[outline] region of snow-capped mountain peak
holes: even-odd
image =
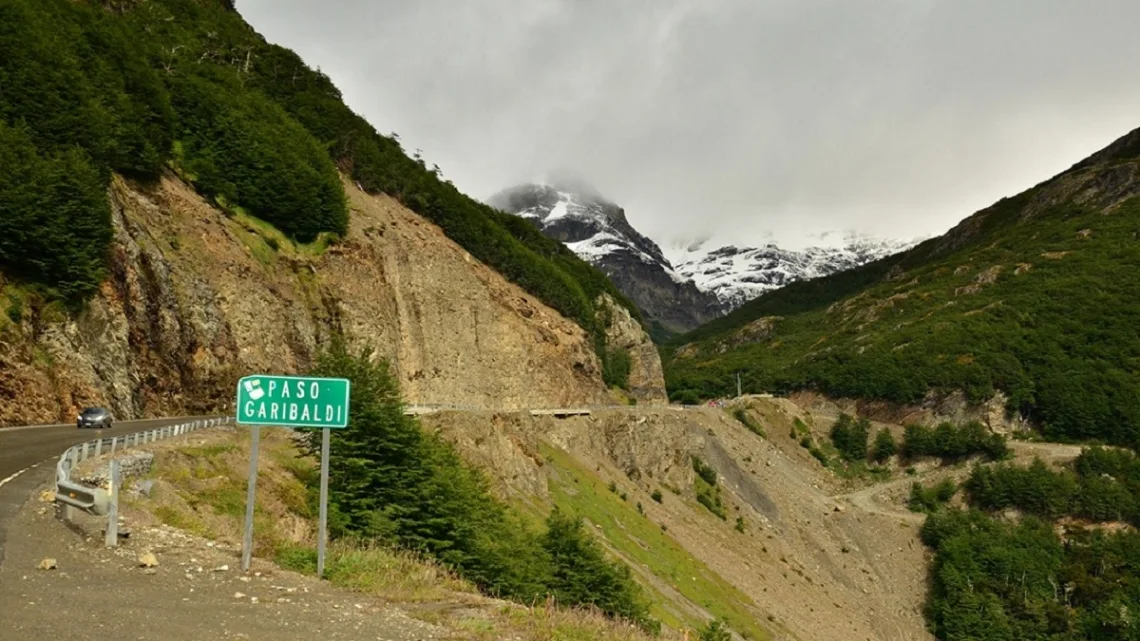
[[[504,190],[488,200],[492,206],[532,221],[544,234],[564,243],[569,249],[607,274],[648,316],[675,331],[687,331],[769,291],[798,280],[811,279],[852,268],[911,247],[915,242],[885,240],[849,232],[831,232],[808,238],[808,246],[792,249],[770,242],[756,247],[717,243],[709,237],[668,244],[664,252],[659,245],[631,227],[622,208],[601,196],[594,188],[580,180],[526,184]]]
[[[858,234],[845,234],[839,243],[828,246],[811,246],[801,249],[786,249],[772,242],[756,247],[721,246],[707,241],[677,242],[668,246],[668,255],[678,274],[693,281],[702,290],[712,292],[729,308],[734,308],[767,292],[796,281],[816,278],[852,268],[904,250],[914,245],[915,241],[886,240]]]

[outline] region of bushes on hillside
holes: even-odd
[[[208,68],[188,71],[171,79],[180,145],[180,163],[199,189],[223,202],[238,205],[302,242],[311,242],[319,233],[328,231],[343,235],[347,230],[348,213],[342,186],[336,170],[326,153],[308,132],[263,95],[217,79]]]
[[[75,147],[63,152],[41,155],[26,128],[12,128],[0,121],[0,266],[5,272],[44,286],[66,299],[75,300],[93,292],[103,279],[105,258],[111,236],[109,203],[106,198],[105,181],[84,150]]]
[[[1135,571],[1136,558],[1140,558],[1140,534],[1133,532],[1108,533],[1070,529],[1063,544],[1050,524],[1029,516],[1016,524],[989,518],[982,513],[947,510],[929,517],[922,531],[923,541],[935,551],[926,615],[930,629],[939,640],[974,640],[1049,639],[1053,641],[1077,641],[1137,638],[1131,613],[1140,608],[1140,574]]]
[[[404,415],[398,388],[384,361],[373,362],[370,349],[351,355],[339,341],[320,357],[312,375],[349,378],[354,383],[349,428],[334,431],[330,444],[329,523],[332,536],[381,541],[425,554],[444,563],[488,593],[528,603],[552,593],[564,606],[591,605],[615,617],[626,618],[651,631],[655,626],[638,587],[624,566],[606,560],[600,547],[582,527],[581,520],[556,512],[549,515],[545,534],[536,534],[490,494],[486,477],[463,462],[452,445],[423,431],[415,419]],[[311,454],[319,449],[319,431],[308,432],[307,447]]]
[[[877,432],[871,452],[871,457],[874,462],[881,464],[885,462],[897,453],[898,449],[896,442],[892,434],[889,430],[884,428]]]
[[[831,429],[830,436],[833,444],[843,459],[848,462],[864,461],[868,455],[868,439],[870,427],[870,422],[867,418],[854,419],[849,415],[842,413]]]
[[[103,279],[111,225],[106,189],[111,170],[141,177],[154,177],[170,144],[170,107],[161,83],[124,32],[123,26],[96,8],[63,0],[11,0],[0,5],[0,270],[40,288],[44,293],[77,302],[93,292]]]
[[[548,586],[559,603],[594,606],[611,616],[623,618],[651,631],[659,630],[659,624],[649,618],[647,605],[637,585],[633,580],[628,566],[606,559],[601,546],[584,528],[582,518],[565,515],[555,508],[547,519],[547,531],[541,536],[541,545],[549,556],[552,570]]]
[[[1013,508],[1048,519],[1071,515],[1095,521],[1126,521],[1140,527],[1140,458],[1130,452],[1091,448],[1085,450],[1074,462],[1072,468],[1056,471],[1049,469],[1039,458],[1027,467],[1008,465],[975,468],[964,486],[971,505],[984,510],[992,511]]]
[[[945,460],[956,460],[980,453],[991,460],[999,460],[1008,456],[1008,446],[1004,437],[988,431],[984,425],[975,421],[958,427],[945,421],[934,428],[918,425],[906,425],[901,451],[903,456],[911,459],[921,457],[935,457]]]
[[[933,486],[928,488],[917,482],[913,483],[907,504],[908,508],[913,512],[928,513],[936,512],[953,498],[958,488],[952,479],[946,479]]]

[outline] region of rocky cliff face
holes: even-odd
[[[263,223],[240,215],[230,218],[208,204],[179,179],[168,175],[157,186],[144,188],[116,177],[111,188],[115,234],[109,280],[77,316],[37,306],[0,324],[0,424],[70,421],[79,407],[105,404],[120,418],[214,411],[228,406],[237,379],[251,372],[294,373],[307,368],[322,343],[340,331],[355,345],[372,345],[379,356],[389,359],[410,402],[462,404],[501,409],[560,406],[607,402],[598,361],[586,332],[476,260],[434,226],[387,197],[372,197],[346,183],[353,214],[348,238],[330,247],[296,246]],[[644,385],[663,389],[659,364],[644,370]]]
[[[607,347],[625,350],[630,355],[631,367],[629,382],[629,389],[631,396],[640,402],[647,402],[651,404],[668,404],[668,399],[664,385],[663,369],[659,353],[646,332],[627,310],[607,295],[603,295],[602,299],[598,301],[598,306],[608,313],[610,321],[606,331]]]
[[[605,273],[623,293],[635,302],[648,320],[674,332],[688,331],[719,316],[724,310],[716,296],[702,291],[687,279],[679,276],[656,243],[638,232],[629,223],[622,208],[599,195],[591,187],[582,184],[562,185],[526,184],[505,190],[490,199],[492,206],[530,220],[546,235],[564,243],[567,247]]]

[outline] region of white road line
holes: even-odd
[[[14,480],[21,475],[26,472],[40,465],[38,462],[37,464],[30,466],[11,475],[4,479],[0,480],[0,487],[2,487],[6,484]]]

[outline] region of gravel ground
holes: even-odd
[[[455,638],[446,630],[412,618],[400,609],[255,560],[247,576],[240,572],[240,553],[166,527],[135,529],[119,548],[105,549],[100,531],[106,521],[82,514],[76,527],[69,527],[55,517],[55,507],[37,492],[7,524],[6,554],[0,570],[0,608],[4,641],[36,641],[54,639],[113,641],[144,640],[184,641],[238,639],[285,641],[391,640],[405,641]],[[54,569],[40,569],[46,558],[54,560]],[[148,568],[141,561],[153,560],[158,564]]]

